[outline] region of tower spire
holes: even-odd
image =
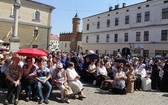
[[[76,13],[74,18],[79,18],[78,15],[78,13]]]

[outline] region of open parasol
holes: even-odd
[[[41,56],[47,56],[47,53],[44,51],[40,50],[37,48],[25,48],[18,50],[16,53],[23,56],[30,56],[34,57]]]

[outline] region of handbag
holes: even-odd
[[[64,90],[65,94],[65,95],[69,95],[73,94],[73,92],[71,88],[71,87],[66,84],[64,84],[65,88]]]

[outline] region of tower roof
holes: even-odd
[[[77,13],[76,13],[74,18],[79,18]]]

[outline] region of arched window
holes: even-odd
[[[13,19],[16,13],[16,11],[13,5],[11,8],[10,18],[11,16]],[[20,7],[19,9],[19,19],[20,17]]]
[[[39,21],[40,19],[40,11],[36,10],[34,14],[34,19],[35,21]]]

